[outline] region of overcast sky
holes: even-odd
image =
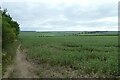
[[[20,25],[21,30],[25,30],[29,31],[33,30],[48,31],[97,31],[103,31],[101,30],[107,31],[105,30],[113,31],[118,30],[118,0],[19,0],[5,0],[2,5],[3,8],[7,8],[8,10],[8,11],[13,18],[13,19],[17,21]]]

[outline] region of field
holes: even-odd
[[[77,32],[21,32],[20,37],[20,39],[22,44],[22,48],[26,49],[26,53],[29,59],[35,63],[39,65],[42,64],[48,64],[52,67],[61,67],[70,68],[73,72],[74,70],[74,74],[72,77],[82,77],[80,76],[86,77],[84,76],[91,77],[113,77],[118,75],[118,36],[114,35],[110,36],[103,35],[97,36],[99,35],[90,35],[92,36],[84,35],[74,35],[76,34],[80,34]],[[64,73],[66,72],[63,68],[63,72],[59,71],[62,73],[63,76],[65,74],[64,78],[65,77],[71,77],[66,74]],[[45,77],[40,75],[42,75],[39,70],[38,70],[37,74],[38,73],[40,77]],[[48,72],[47,74],[49,74]],[[58,77],[60,77],[59,75]],[[52,74],[52,71],[51,72]]]

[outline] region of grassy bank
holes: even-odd
[[[10,44],[7,44],[4,50],[3,49],[2,60],[2,72],[4,76],[4,72],[6,71],[7,66],[12,64],[13,62],[14,56],[15,58],[17,48],[19,43],[20,42],[16,41]]]

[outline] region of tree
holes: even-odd
[[[4,11],[0,10],[0,14],[2,15],[2,45],[3,49],[7,44],[14,42],[15,38],[16,40],[19,33],[20,29],[19,28],[19,24],[15,21],[13,20],[11,16],[7,13],[7,9],[2,10]]]

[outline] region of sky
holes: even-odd
[[[0,4],[2,2],[2,8],[7,8],[7,9],[9,13],[13,18],[15,20],[20,24],[20,27],[21,31],[118,31],[118,1],[120,0],[6,0],[3,2],[1,0]]]

